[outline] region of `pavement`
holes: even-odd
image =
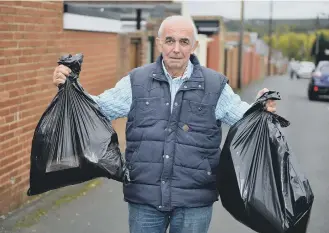
[[[290,126],[282,130],[291,149],[296,156],[300,164],[300,168],[309,180],[315,196],[313,208],[307,233],[329,233],[329,197],[329,183],[327,178],[329,174],[328,166],[329,162],[329,101],[309,101],[307,97],[307,88],[308,80],[292,80],[286,75],[270,77],[253,83],[243,89],[240,94],[242,99],[250,103],[254,101],[257,92],[264,87],[280,92],[282,100],[278,101],[277,112],[291,122]],[[45,233],[128,233],[128,218],[127,203],[123,202],[122,186],[117,182],[105,179],[99,179],[79,185],[68,187],[54,191],[38,200],[29,204],[7,216],[0,217],[0,233],[30,233],[34,232]],[[241,224],[228,214],[219,201],[215,203],[212,220],[209,233],[250,233],[254,232]],[[224,126],[224,142],[228,128]]]

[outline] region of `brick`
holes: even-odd
[[[21,157],[20,159],[22,163],[22,165],[17,168],[17,170],[22,171],[26,171],[30,169],[30,157],[26,156],[25,157]]]
[[[14,24],[4,23],[0,21],[0,31],[17,31],[19,27],[19,26]]]
[[[18,45],[17,41],[9,40],[1,40],[0,43],[0,48],[16,48]]]
[[[23,40],[18,42],[18,46],[21,48],[28,47],[41,47],[41,48],[45,46],[46,46],[46,41],[42,40]],[[16,41],[16,45],[17,47],[17,43]]]
[[[0,40],[10,40],[14,39],[14,32],[1,32],[0,35]],[[1,19],[0,21],[1,23]]]
[[[0,2],[0,7],[4,5],[8,6],[12,6],[10,7],[15,6],[19,6],[20,4],[20,2],[18,1],[4,1]]]
[[[14,115],[9,115],[5,117],[5,123],[11,123],[15,121],[15,119]]]
[[[13,69],[17,72],[23,72],[36,70],[40,68],[40,65],[36,63],[32,63],[34,64],[20,64],[13,66],[7,66],[6,68],[11,71],[7,73],[11,73]],[[31,83],[34,84],[36,83]],[[33,82],[32,80],[31,82]]]
[[[17,23],[32,24],[38,24],[40,23],[40,19],[33,16],[34,15],[29,16],[21,15],[17,15],[16,17],[15,15],[14,22]]]
[[[62,3],[63,5],[63,0],[58,0],[60,1],[52,2],[43,2],[42,4],[42,8],[49,10],[52,10],[58,12],[62,12],[63,10]]]
[[[12,185],[11,185],[10,181],[10,177],[9,179],[2,183],[0,183],[0,193],[4,192],[6,190],[10,189]],[[1,168],[0,170],[0,175],[1,173]]]
[[[63,13],[59,11],[53,11],[45,10],[41,10],[43,11],[39,11],[39,16],[42,17],[52,17],[56,19],[57,21],[58,19],[58,18],[63,16]]]
[[[9,177],[19,177],[20,175],[18,171],[18,169],[14,169],[13,171],[9,173]],[[16,153],[18,158],[19,158],[19,154],[23,152],[19,152],[17,153]]]
[[[12,114],[17,112],[18,110],[18,106],[16,105],[12,106],[9,108],[9,113]]]
[[[11,173],[7,173],[5,174],[0,174],[0,184],[4,183],[9,180],[9,176],[10,178],[9,174]]]
[[[13,90],[9,92],[9,97],[12,98],[13,98],[26,94],[26,89],[20,88]]]
[[[43,19],[43,23],[49,25],[53,24],[58,23],[58,19],[59,21],[58,17],[46,17]]]
[[[35,115],[29,117],[27,117],[23,119],[22,120],[17,122],[16,128],[20,128],[23,130],[21,131],[27,132],[29,129],[33,129],[37,123],[37,122],[40,117]],[[32,128],[31,127],[32,125]]]
[[[19,61],[20,65],[22,63],[37,63],[41,61],[50,61],[54,62],[54,59],[50,59],[51,55],[50,57],[47,53],[46,55],[37,55],[25,56],[19,57]]]
[[[23,51],[20,53],[24,56],[29,55],[34,55],[39,54],[41,55],[46,54],[47,50],[47,48],[43,47],[35,47],[37,48],[31,47],[33,48],[24,48],[20,51]],[[26,43],[26,45],[29,45],[29,43]]]
[[[20,166],[22,163],[22,161],[20,160],[15,160],[14,162],[0,167],[0,174],[3,174],[8,173],[15,169],[15,168]],[[1,183],[0,186],[1,188]]]
[[[24,71],[23,71],[17,74],[19,80],[22,80],[29,79],[37,77],[37,71],[35,70],[26,70]]]
[[[0,117],[2,117],[8,115],[10,113],[9,108],[1,108],[0,111]]]
[[[37,9],[42,7],[42,2],[36,1],[22,1],[21,4],[22,7],[27,8],[34,8],[31,10],[35,10],[36,7]]]
[[[18,125],[18,122],[11,122],[13,123],[9,123],[9,131],[12,130],[13,130],[17,129]],[[19,142],[14,142],[17,143]]]
[[[17,151],[15,154],[12,154],[8,156],[8,154],[6,157],[6,154],[4,154],[5,156],[2,158],[0,158],[0,167],[4,167],[8,164],[12,164],[13,163],[17,160],[19,159]]]
[[[21,55],[21,50],[14,48],[16,49],[11,48],[9,49],[0,49],[0,56],[8,57],[11,56],[17,56]]]
[[[9,14],[14,14],[16,13],[16,9],[18,8],[3,5],[3,6],[0,7],[0,13]]]
[[[33,135],[33,132],[35,131],[32,131],[28,132],[24,132],[24,134],[19,135],[19,141],[28,141],[32,139]],[[29,151],[28,152],[29,154]]]
[[[17,64],[18,62],[18,58],[16,57],[9,57],[5,58],[0,58],[0,66],[9,65]]]
[[[0,93],[0,97],[1,101],[7,101],[5,100],[9,99],[10,95],[10,92],[8,91],[3,91]]]
[[[20,102],[20,98],[14,98],[12,99],[1,100],[0,103],[0,108],[12,107],[11,106],[21,103]]]
[[[24,185],[28,185],[29,183],[30,169],[29,169],[25,171],[21,171],[19,174],[20,177],[22,177],[22,181],[21,181]],[[30,167],[30,155],[29,155],[28,160],[28,163],[25,164],[28,164]],[[30,154],[31,153],[29,152],[28,154]],[[23,162],[24,164],[24,161]]]
[[[35,101],[29,101],[31,102],[27,102],[20,105],[19,108],[22,111],[27,110],[35,106]],[[47,99],[43,100],[42,100],[39,102],[38,103],[39,106],[44,108],[45,110],[46,108],[50,103],[51,102]],[[23,122],[20,122],[20,124],[23,124]],[[35,115],[31,116],[31,117],[35,117],[33,116]]]
[[[24,149],[22,145],[20,143],[19,145],[15,145],[10,147],[3,150],[2,153],[4,155],[3,157],[5,158],[11,156],[15,153],[22,151]]]
[[[1,134],[0,137],[0,141],[5,142],[3,141],[9,140],[15,136],[15,132],[11,131],[12,132],[5,132],[5,134]],[[1,162],[1,157],[0,160]]]
[[[0,124],[5,124],[5,117],[1,116],[0,117]],[[1,136],[0,134],[0,138],[1,140]]]

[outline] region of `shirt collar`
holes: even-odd
[[[183,80],[188,79],[190,78],[193,71],[193,67],[194,67],[191,61],[189,60],[188,64],[182,76],[174,78],[177,79],[181,79]],[[165,74],[168,80],[171,80],[172,78],[172,77],[168,72],[166,69],[165,64],[164,66],[164,62],[162,59],[162,66]]]

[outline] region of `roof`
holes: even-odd
[[[86,7],[82,7],[76,4],[72,4],[64,3],[64,13],[69,13],[81,15],[98,17],[102,18],[115,19],[120,20],[121,16],[119,13],[112,11],[103,11],[100,9],[94,9]]]
[[[99,2],[84,2],[68,1],[64,1],[64,12],[98,17],[115,19],[128,20],[136,20],[136,10],[141,8],[141,18],[146,19],[151,16],[154,17],[161,17],[165,11],[169,11],[173,13],[180,14],[181,12],[181,3],[173,3],[169,1],[148,1],[142,2],[128,1],[108,2],[103,1]]]

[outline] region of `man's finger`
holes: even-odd
[[[276,102],[273,100],[269,100],[266,102],[266,106],[271,107],[275,107],[276,106]]]
[[[263,88],[263,89],[259,91],[256,97],[256,99],[260,98],[263,94],[269,91],[267,88]]]
[[[61,80],[65,82],[66,78],[66,76],[62,73],[57,73],[56,76],[56,80]]]
[[[262,93],[259,95],[262,95],[270,90],[266,89],[268,88],[263,88],[260,93]]]
[[[58,86],[60,84],[64,84],[65,82],[65,80],[61,79],[57,80],[56,81],[56,86]]]
[[[70,72],[68,69],[64,68],[59,68],[57,72],[60,73],[61,73],[66,76],[69,76]]]
[[[268,107],[267,110],[269,112],[275,113],[276,112],[276,108],[270,107]]]
[[[59,65],[61,66],[58,66],[57,72],[64,74],[66,76],[68,76],[71,72],[71,70],[67,67],[63,65]]]
[[[266,110],[270,112],[274,112],[272,113],[276,112],[276,101],[272,100],[268,100],[266,103]]]

